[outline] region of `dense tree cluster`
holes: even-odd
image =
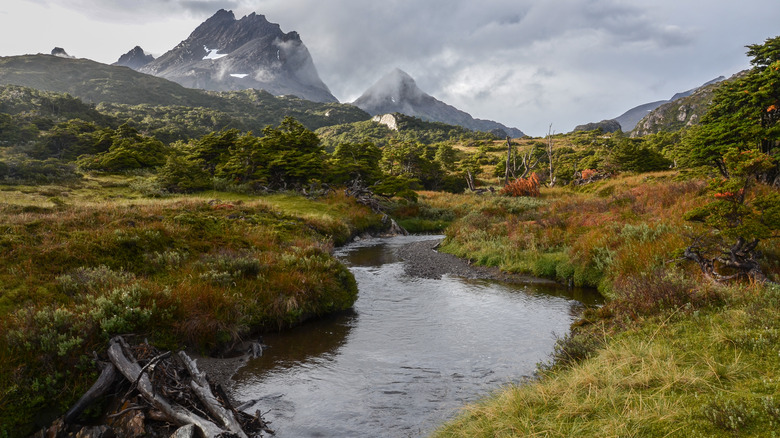
[[[716,280],[724,280],[746,275],[759,280],[764,280],[759,261],[761,254],[757,246],[764,240],[776,241],[780,236],[780,147],[780,37],[767,40],[764,45],[751,45],[748,52],[753,68],[744,76],[717,89],[712,106],[700,125],[688,132],[684,144],[689,149],[684,157],[690,165],[711,166],[719,175],[710,182],[711,203],[688,214],[689,219],[703,222],[710,227],[686,250],[686,257],[697,262],[707,276]]]

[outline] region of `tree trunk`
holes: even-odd
[[[74,422],[83,411],[95,401],[106,395],[113,386],[119,376],[116,367],[111,363],[105,364],[99,377],[89,390],[70,408],[64,416],[64,422],[69,424]]]
[[[513,174],[514,172],[510,170],[510,162],[512,155],[512,146],[511,139],[508,135],[506,138],[507,146],[507,152],[504,181],[504,185],[507,185],[509,183],[509,179],[510,173]]]
[[[547,153],[549,165],[549,187],[553,187],[555,183],[554,171],[553,158],[553,150],[554,142],[552,137],[554,133],[552,130],[552,123],[548,130],[547,140],[548,138],[547,147]]]

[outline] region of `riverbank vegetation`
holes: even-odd
[[[463,413],[434,434],[439,437],[558,436],[776,436],[780,422],[778,398],[780,365],[778,300],[780,292],[780,175],[778,163],[778,46],[780,39],[749,47],[754,69],[717,90],[710,110],[699,125],[674,136],[663,134],[662,148],[649,151],[677,164],[676,170],[644,173],[652,169],[625,169],[633,172],[567,188],[542,188],[540,196],[501,206],[490,202],[468,212],[448,228],[444,250],[514,272],[527,272],[573,284],[597,287],[609,300],[603,307],[587,310],[570,335],[560,339],[550,362],[539,366],[538,380],[507,387],[487,399],[464,409]],[[450,202],[446,197],[432,196],[433,205]],[[593,171],[608,172],[606,159]],[[633,144],[635,149],[648,145],[647,137]]]
[[[336,192],[313,201],[299,195],[285,194],[257,197],[218,192],[155,199],[140,197],[126,178],[113,177],[70,186],[4,186],[0,245],[4,254],[0,278],[0,359],[0,421],[6,434],[25,435],[33,419],[47,420],[45,412],[62,412],[90,386],[96,374],[91,351],[103,351],[111,335],[131,333],[169,349],[190,346],[207,355],[225,349],[256,332],[297,325],[305,319],[350,308],[357,296],[357,287],[350,272],[329,254],[334,243],[345,243],[352,235],[385,229],[380,215]]]

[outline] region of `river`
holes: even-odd
[[[581,300],[591,305],[598,302],[598,294],[557,287],[511,284],[446,276],[439,280],[408,277],[395,250],[406,243],[438,236],[411,236],[361,241],[339,249],[336,255],[350,268],[358,283],[359,297],[350,313],[308,323],[285,333],[267,335],[262,339],[268,347],[262,357],[252,360],[234,376],[233,392],[240,401],[260,399],[249,411],[260,410],[278,438],[333,437],[415,437],[427,435],[446,420],[453,417],[464,404],[473,402],[506,384],[519,382],[532,375],[538,362],[547,360],[557,336],[564,335],[582,307]]]

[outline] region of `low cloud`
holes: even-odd
[[[780,16],[774,0],[757,0],[752,9],[764,11],[757,17],[735,2],[714,2],[705,6],[674,0],[638,3],[621,0],[567,0],[549,1],[527,0],[491,0],[485,3],[468,0],[443,0],[376,2],[359,0],[99,0],[30,0],[38,3],[70,8],[102,21],[157,23],[159,27],[168,18],[190,17],[194,27],[220,9],[233,10],[238,18],[253,11],[280,25],[284,32],[298,31],[309,50],[322,79],[340,101],[351,101],[396,66],[409,73],[423,90],[478,117],[494,119],[532,133],[541,133],[552,120],[565,130],[582,123],[617,116],[630,107],[687,89],[721,74],[734,73],[722,70],[746,64],[743,46],[772,37]],[[83,53],[86,48],[71,48]]]

